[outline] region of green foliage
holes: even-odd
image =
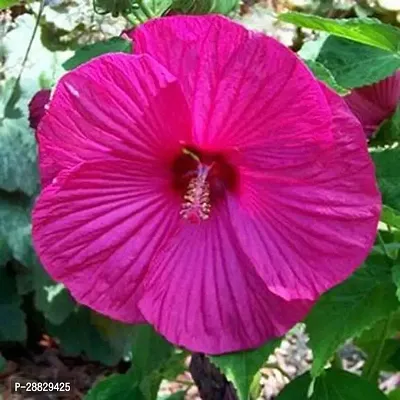
[[[27,333],[24,314],[20,307],[22,300],[18,295],[14,278],[9,273],[5,268],[0,268],[0,342],[9,341],[24,341],[27,337]]]
[[[400,211],[395,210],[390,207],[386,205],[383,205],[380,220],[391,227],[398,229],[400,229]]]
[[[0,10],[2,10],[11,7],[20,3],[22,1],[20,0],[0,0]]]
[[[396,294],[400,301],[400,262],[399,262],[394,265],[392,273],[393,278],[393,282],[394,282],[397,288]]]
[[[383,145],[392,144],[396,142],[400,139],[400,104],[396,109],[393,115],[382,123],[375,134],[374,138],[370,142],[371,145]]]
[[[227,379],[233,383],[237,391],[240,400],[247,400],[254,377],[262,366],[280,343],[280,339],[276,339],[270,341],[256,350],[239,352],[218,356],[211,356],[210,358],[213,363],[226,375]]]
[[[325,365],[337,348],[349,338],[360,335],[362,331],[370,327],[376,322],[389,316],[399,305],[395,293],[396,289],[392,281],[391,268],[391,262],[383,256],[370,256],[365,265],[354,273],[351,277],[322,296],[306,319],[307,330],[310,337],[310,344],[314,357],[312,373],[315,377],[321,373]]]
[[[27,120],[23,118],[19,119],[4,119],[0,124],[0,188],[9,191],[15,191],[20,190],[32,196],[37,190],[38,186],[38,176],[36,166],[36,144],[33,132],[29,128]]]
[[[388,394],[388,396],[389,400],[400,400],[400,389],[397,389],[393,391]]]
[[[399,212],[400,210],[400,175],[398,171],[398,167],[400,164],[400,148],[396,147],[380,149],[373,149],[371,155],[374,161],[376,170],[376,174],[378,181],[384,204]]]
[[[187,391],[179,391],[175,393],[170,395],[158,397],[157,400],[184,400],[186,392]]]
[[[364,18],[332,19],[295,12],[290,12],[279,15],[279,19],[284,22],[288,22],[306,28],[327,32],[331,34],[385,50],[396,53],[400,53],[400,29],[390,25],[381,23],[378,19]]]
[[[59,340],[61,348],[65,354],[72,356],[76,356],[84,354],[91,360],[99,361],[107,365],[115,365],[121,359],[122,355],[114,350],[110,344],[93,323],[91,319],[91,311],[82,307],[76,307],[61,324],[55,325],[48,321],[46,323],[48,333]]]
[[[374,385],[364,379],[343,370],[329,369],[322,375],[313,382],[310,374],[307,373],[295,379],[286,386],[276,400],[337,400],[341,399],[346,400],[387,400],[386,396]]]
[[[96,43],[79,48],[72,57],[63,63],[64,70],[71,70],[84,63],[90,60],[103,54],[117,52],[132,53],[132,44],[131,42],[120,37],[115,37],[108,40],[96,42]]]
[[[339,85],[330,71],[322,64],[318,62],[309,60],[310,61],[306,61],[307,66],[311,69],[316,78],[325,83],[332,89],[342,96],[344,96],[350,93],[350,91]]]
[[[111,13],[113,17],[117,17],[120,15],[125,15],[129,14],[132,10],[134,1],[132,0],[93,0],[93,6],[96,13],[104,15],[104,14]]]
[[[163,377],[168,374],[168,370],[172,369],[176,370],[176,363],[182,365],[182,357],[176,358],[176,352],[173,346],[155,332],[151,326],[147,325],[142,325],[134,327],[134,335],[132,345],[132,365],[125,375],[114,375],[100,382],[94,387],[90,391],[85,399],[90,400],[111,399],[116,398],[142,400],[151,400],[156,398],[159,386]]]
[[[371,84],[379,81],[393,74],[400,66],[400,54],[395,53],[367,45],[358,43],[354,41],[333,36],[329,36],[323,43],[319,50],[317,61],[323,64],[331,73],[338,84],[346,88],[355,88]]]
[[[223,14],[227,15],[233,11],[238,7],[239,1],[237,0],[173,0],[172,8],[174,11],[186,14],[203,14],[216,13]]]

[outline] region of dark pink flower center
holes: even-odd
[[[173,184],[175,188],[183,198],[181,213],[182,218],[192,223],[199,223],[208,219],[212,209],[224,196],[227,191],[235,191],[237,187],[237,173],[233,166],[229,163],[223,154],[206,152],[192,147],[186,147],[182,149],[182,154],[175,159],[172,166],[174,180]]]

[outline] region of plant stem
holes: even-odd
[[[200,396],[202,400],[238,400],[234,387],[219,370],[218,368],[214,366],[204,354],[194,353],[191,360],[190,367],[191,375],[199,390]]]
[[[45,5],[45,0],[41,0],[37,17],[35,24],[29,43],[21,65],[21,69],[20,70],[17,78],[14,85],[10,99],[10,100],[13,99],[17,92],[20,80],[29,56],[33,43],[35,37],[40,23],[41,16],[42,16]]]
[[[382,328],[380,337],[379,342],[373,353],[370,356],[368,360],[363,369],[362,376],[372,383],[376,384],[378,379],[380,370],[380,366],[382,361],[383,352],[385,344],[390,328],[393,318],[392,314],[391,316],[387,318]]]
[[[386,245],[380,232],[379,230],[378,232],[378,240],[382,248],[385,255],[390,259],[392,257],[390,257],[388,249],[387,250]]]

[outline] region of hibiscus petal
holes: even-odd
[[[363,125],[366,135],[371,136],[382,122],[392,114],[400,101],[400,70],[397,73],[375,84],[368,86],[354,89],[345,99],[350,108]]]
[[[317,160],[298,168],[277,168],[266,173],[256,173],[245,169],[241,171],[241,185],[239,198],[231,199],[229,205],[233,225],[241,244],[269,289],[286,300],[299,299],[316,299],[318,295],[347,278],[366,258],[375,238],[381,203],[375,180],[374,168],[368,153],[365,138],[360,125],[350,112],[341,98],[323,86],[324,91],[332,109],[335,145],[320,154]]]
[[[241,26],[222,17],[212,16],[201,19],[178,16],[150,22],[136,29],[133,34],[136,52],[150,54],[179,78],[192,110],[195,141],[202,149],[217,150],[231,148],[239,151],[251,147],[256,150],[261,146],[269,145],[268,153],[262,155],[266,169],[270,158],[279,158],[281,162],[294,163],[296,159],[311,155],[322,145],[329,144],[332,139],[331,131],[330,110],[318,84],[310,72],[291,51],[274,39],[246,30]],[[259,158],[247,162],[257,163]],[[289,141],[290,145],[281,146]]]
[[[50,103],[49,109],[40,124],[38,134],[41,153],[42,173],[47,176],[46,166],[55,164],[59,169],[72,167],[80,162],[108,157],[128,160],[145,159],[152,163],[162,162],[173,157],[180,147],[179,141],[189,141],[191,134],[191,122],[187,104],[175,77],[148,55],[137,56],[122,54],[108,54],[97,58],[68,73],[60,80]]]
[[[145,278],[145,293],[138,306],[148,322],[154,325],[156,329],[170,341],[191,350],[211,354],[218,354],[258,347],[269,339],[283,334],[306,315],[311,305],[310,301],[298,301],[288,302],[270,292],[257,274],[252,264],[241,248],[229,219],[226,207],[214,211],[209,220],[198,225],[184,224],[179,232],[154,259]]]
[[[141,283],[146,272],[147,267],[155,252],[171,235],[176,229],[179,218],[179,201],[169,189],[170,176],[165,172],[145,163],[139,168],[133,163],[121,161],[107,160],[107,161],[83,163],[68,171],[64,169],[51,184],[40,195],[33,214],[33,236],[35,248],[45,268],[54,279],[65,284],[77,301],[113,318],[127,322],[136,322],[143,319],[136,305],[142,291]]]

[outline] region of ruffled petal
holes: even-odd
[[[48,110],[39,127],[38,133],[42,167],[42,173],[47,176],[46,165],[52,165],[61,168],[70,168],[82,161],[110,158],[129,160],[146,160],[152,163],[164,162],[171,159],[180,148],[180,141],[189,142],[191,135],[191,120],[186,101],[174,76],[147,55],[137,56],[122,54],[108,54],[97,58],[68,73],[59,81]]]
[[[167,173],[145,163],[139,168],[135,164],[123,161],[105,160],[107,161],[83,163],[68,171],[63,169],[51,185],[47,186],[40,196],[33,212],[33,238],[35,248],[44,267],[55,280],[64,283],[77,301],[115,319],[127,322],[137,322],[143,320],[136,304],[142,293],[142,282],[149,263],[157,250],[175,232],[179,218],[179,203],[169,188],[170,178]]]
[[[294,168],[275,168],[268,172],[256,172],[244,169],[240,173],[241,185],[239,198],[231,198],[229,206],[234,228],[241,244],[269,289],[286,300],[299,299],[315,299],[323,292],[344,280],[364,261],[374,242],[381,206],[380,195],[376,185],[373,165],[368,153],[365,138],[360,125],[350,112],[341,98],[323,86],[324,91],[332,109],[335,143],[331,148],[321,153],[317,161]]]
[[[223,207],[219,210],[215,210],[209,220],[198,225],[184,224],[179,232],[154,259],[145,280],[145,293],[139,303],[139,307],[147,321],[154,325],[157,330],[171,342],[194,351],[210,354],[218,354],[258,347],[269,339],[282,335],[305,316],[311,306],[310,301],[296,301],[288,302],[270,292],[257,274],[251,262],[241,248],[227,214],[227,208]]]
[[[193,114],[195,142],[203,149],[218,150],[230,148],[240,152],[245,147],[251,146],[257,148],[265,142],[271,143],[271,157],[279,157],[283,160],[292,160],[300,150],[304,154],[305,143],[314,147],[306,150],[312,153],[314,148],[331,141],[330,122],[330,111],[324,96],[312,75],[293,53],[274,39],[246,30],[241,26],[225,18],[217,16],[201,17],[182,17],[178,16],[151,21],[136,29],[133,34],[136,52],[150,54],[177,76],[183,87]],[[281,144],[290,141],[292,145],[290,157],[281,154]]]
[[[379,125],[393,113],[400,101],[400,70],[397,73],[375,84],[368,86],[354,89],[345,99],[350,108],[362,124],[365,132],[367,136],[371,136],[375,132]]]

